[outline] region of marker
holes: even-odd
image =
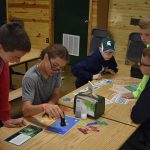
[[[64,117],[65,118],[59,117],[61,118],[60,125],[63,126],[61,127],[66,126],[65,115],[63,111]]]

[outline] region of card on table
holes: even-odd
[[[136,91],[138,87],[138,85],[128,85],[130,86],[125,86],[125,88],[132,92]]]
[[[26,141],[30,139],[36,135],[44,129],[33,125],[29,125],[27,126],[16,133],[12,135],[6,139],[4,140],[6,141],[16,145],[19,146],[26,142]]]

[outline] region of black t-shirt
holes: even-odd
[[[150,143],[150,81],[149,79],[148,83],[147,83],[145,88],[141,94],[135,105],[132,110],[131,114],[131,118],[133,122],[137,124],[141,124],[139,128],[143,133],[145,135],[146,139],[147,142]]]

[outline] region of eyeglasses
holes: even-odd
[[[145,66],[150,67],[150,63],[148,66],[148,64],[144,64],[140,61],[139,63],[138,61],[138,65],[141,66]]]
[[[51,67],[51,68],[53,71],[57,71],[61,72],[63,68],[64,67],[61,67],[58,65],[52,63],[50,59],[49,60]]]

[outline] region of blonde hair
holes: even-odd
[[[144,49],[142,53],[143,57],[149,57],[150,59],[150,47],[148,47]]]
[[[150,29],[150,16],[145,16],[141,18],[139,22],[139,27],[142,29]]]

